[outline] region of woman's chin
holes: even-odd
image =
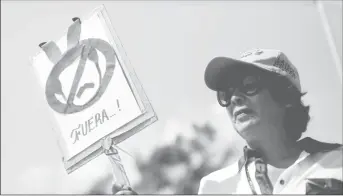
[[[252,131],[257,124],[258,123],[256,118],[252,118],[242,121],[236,121],[234,124],[236,131],[241,135],[245,135]]]

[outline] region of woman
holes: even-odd
[[[308,138],[299,141],[302,134],[306,129],[309,119],[309,106],[304,106],[301,100],[302,95],[300,81],[297,69],[281,51],[274,50],[254,49],[243,54],[240,60],[223,57],[214,58],[207,67],[205,73],[205,82],[209,88],[216,91],[219,104],[226,108],[234,128],[247,144],[243,151],[244,156],[234,164],[205,176],[200,182],[199,194],[233,194],[342,194],[342,145],[324,143]]]

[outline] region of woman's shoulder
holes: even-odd
[[[342,144],[334,143],[327,143],[318,141],[311,138],[305,138],[302,142],[303,149],[310,154],[310,161],[320,165],[324,168],[328,167],[341,168],[342,168],[342,162],[343,146]]]
[[[229,188],[231,187],[235,187],[234,184],[238,182],[239,176],[239,170],[238,161],[237,161],[227,166],[227,167],[217,170],[212,172],[201,179],[199,189],[199,194],[222,194],[225,192],[230,191]]]
[[[216,182],[220,182],[229,179],[227,178],[231,178],[237,176],[239,172],[239,168],[238,161],[233,162],[235,163],[230,164],[227,166],[221,169],[214,171],[211,173],[202,178],[204,180],[208,180]]]

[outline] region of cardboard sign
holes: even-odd
[[[131,136],[158,119],[136,76],[114,31],[111,27],[109,19],[104,6],[100,6],[87,18],[76,19],[69,28],[67,33],[61,39],[56,42],[51,41],[41,45],[42,50],[32,60],[33,67],[43,91],[41,96],[44,96],[53,120],[54,128],[57,132],[59,144],[63,154],[63,160],[68,174],[102,153],[101,145],[102,139],[109,137],[113,138],[115,145]]]

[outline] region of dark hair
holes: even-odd
[[[310,106],[305,106],[301,98],[307,93],[303,92],[300,92],[288,79],[283,76],[274,74],[268,74],[268,80],[273,82],[267,82],[271,85],[268,85],[268,89],[273,99],[277,102],[283,105],[287,106],[284,121],[284,127],[289,138],[295,141],[299,140],[303,133],[306,131],[308,123],[310,119],[309,112]]]

